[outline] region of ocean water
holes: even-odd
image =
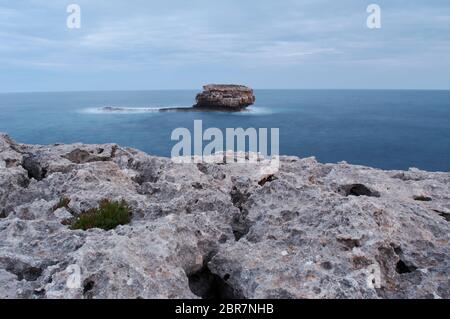
[[[209,112],[157,112],[158,108],[177,107],[188,107],[193,104],[197,91],[74,92],[66,93],[16,93],[0,94],[0,132],[5,132],[19,142],[41,144],[82,142],[87,143],[115,143],[140,149],[154,155],[169,156],[175,142],[170,139],[172,130],[179,127],[193,128],[194,119],[202,119],[204,128],[215,127],[222,129],[229,127],[280,128],[280,153],[284,155],[294,155],[302,157],[316,156],[319,161],[335,163],[341,161],[386,169],[406,169],[413,167],[433,171],[450,171],[450,91],[314,90],[256,90],[257,103],[245,112],[239,113]],[[115,107],[116,112],[103,112],[102,107]]]

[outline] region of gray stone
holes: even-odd
[[[449,246],[450,174],[425,172],[417,169],[406,171],[386,171],[344,163],[323,165],[312,158],[282,157],[279,171],[269,175],[261,173],[260,167],[240,164],[176,164],[169,159],[151,156],[139,151],[114,145],[54,145],[46,146],[17,144],[5,135],[0,135],[0,259],[0,298],[198,298],[202,297],[269,298],[450,298],[450,250]],[[86,231],[70,230],[65,220],[97,205],[102,199],[127,200],[133,212],[132,222],[109,231],[94,229]],[[374,266],[380,272],[380,286],[371,286],[369,281]],[[67,284],[74,281],[73,267],[80,268],[78,286]],[[57,207],[62,197],[69,199],[67,207]]]
[[[239,111],[255,103],[256,99],[251,88],[240,85],[223,85],[211,84],[203,87],[203,92],[198,94],[196,98],[196,105],[193,106],[199,108],[226,110],[231,111]]]

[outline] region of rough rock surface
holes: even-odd
[[[239,85],[221,85],[211,84],[203,87],[204,91],[198,94],[196,98],[197,104],[193,107],[216,109],[220,109],[234,111],[242,110],[242,109],[255,103],[256,99],[251,88]]]
[[[274,176],[261,176],[259,170],[240,164],[177,164],[168,159],[151,156],[136,150],[112,145],[61,145],[37,146],[17,144],[5,135],[0,135],[0,298],[197,298],[202,297],[267,298],[450,298],[450,249],[449,245],[450,189],[450,173],[427,173],[416,169],[406,171],[386,171],[345,164],[320,164],[313,158],[282,157],[280,169]],[[94,229],[86,231],[70,230],[64,220],[98,204],[104,198],[115,200],[125,199],[133,209],[132,223],[109,231]],[[367,284],[372,265],[377,265],[381,276],[379,287]],[[56,207],[62,196],[71,199],[67,207]],[[74,267],[78,267],[80,280],[76,280]]]

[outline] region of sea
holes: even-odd
[[[39,93],[0,93],[0,131],[8,134],[18,142],[37,144],[70,143],[116,143],[122,146],[133,147],[157,156],[169,156],[176,141],[171,140],[172,131],[177,128],[187,128],[193,130],[195,120],[202,120],[203,128],[220,128],[224,133],[226,128],[278,128],[280,154],[304,157],[314,156],[322,163],[335,163],[340,161],[390,170],[406,170],[412,167],[424,170],[450,172],[450,91],[404,90],[255,90],[256,103],[245,111],[236,113],[220,112],[186,112],[182,111],[160,112],[172,108],[189,108],[195,103],[196,90],[164,90],[160,91],[110,91]]]

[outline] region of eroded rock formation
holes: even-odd
[[[415,169],[407,171],[386,171],[345,164],[320,164],[313,158],[282,157],[280,171],[272,176],[261,176],[259,170],[237,164],[175,164],[170,159],[151,156],[139,151],[114,145],[61,145],[39,146],[18,144],[4,135],[0,135],[0,298],[197,298],[202,297],[267,298],[450,298],[450,250],[449,246],[450,174],[425,172]],[[133,209],[132,223],[108,231],[93,229],[87,231],[70,230],[65,221],[98,204],[103,199],[126,200]],[[380,287],[368,285],[368,279],[375,264],[381,275]],[[80,270],[79,287],[73,273],[77,266]],[[57,207],[62,197],[70,200],[65,207]]]
[[[256,99],[251,88],[239,85],[221,85],[211,84],[203,87],[204,91],[196,96],[196,104],[194,107],[210,109],[218,109],[232,111],[239,111],[255,103]]]

